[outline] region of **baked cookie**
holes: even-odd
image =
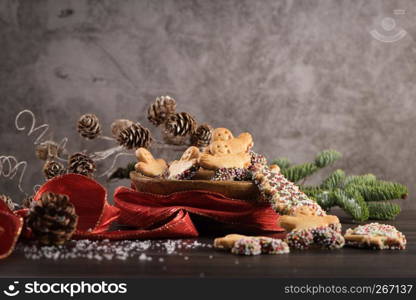
[[[214,247],[218,249],[223,249],[227,250],[231,249],[231,253],[242,255],[257,255],[261,253],[266,254],[281,254],[289,252],[289,248],[286,242],[281,240],[268,237],[258,236],[247,236],[236,234],[231,234],[224,237],[215,239],[214,242]]]
[[[250,151],[251,159],[251,164],[253,165],[257,164],[262,165],[267,165],[267,160],[264,156],[253,151]]]
[[[301,250],[308,249],[311,245],[327,249],[338,249],[344,247],[345,241],[341,233],[341,225],[337,216],[327,215],[322,216],[314,215],[314,211],[310,210],[308,206],[304,206],[295,211],[295,215],[284,215],[279,218],[279,225],[285,229],[288,233],[286,239],[290,247]]]
[[[247,133],[241,133],[238,137],[225,140],[219,140],[212,142],[209,146],[209,152],[213,155],[218,155],[235,154],[248,152],[253,145],[253,140],[251,134]]]
[[[393,226],[384,224],[374,223],[369,223],[371,224],[361,225],[357,227],[348,229],[346,232],[344,237],[346,242],[346,245],[354,247],[365,248],[370,248],[383,250],[384,249],[397,249],[402,250],[406,248],[406,237],[399,231]]]
[[[161,176],[165,172],[167,168],[167,164],[165,160],[161,159],[155,159],[151,153],[151,152],[144,148],[138,148],[135,153],[135,154],[139,162],[135,165],[135,169],[142,174],[146,176],[152,177],[156,177]]]
[[[331,215],[320,216],[303,214],[299,213],[299,214],[292,216],[286,215],[280,216],[279,221],[279,226],[283,227],[287,231],[299,230],[315,228],[322,227],[327,227],[332,224],[332,228],[336,228],[335,225],[340,224],[339,220],[337,216]]]
[[[287,234],[286,239],[289,247],[300,250],[305,250],[313,246],[331,250],[335,249],[339,249],[343,247],[345,243],[345,240],[341,233],[333,229],[329,226],[320,226],[322,227],[308,228],[300,229],[291,231]]]
[[[225,128],[215,128],[212,134],[212,141],[226,141],[234,138],[234,137],[231,131]]]
[[[243,238],[244,238],[248,237],[243,235],[237,234],[230,234],[220,238],[216,238],[214,241],[214,248],[221,249],[231,249],[236,241]]]
[[[231,249],[231,253],[239,255],[258,255],[262,253],[261,249],[261,245],[258,239],[252,238],[242,238],[236,241]]]
[[[258,237],[261,247],[261,249],[262,253],[267,254],[282,254],[289,253],[290,251],[288,244],[284,241],[280,239],[277,239],[265,237]]]
[[[214,175],[211,179],[211,180],[216,181],[247,181],[251,180],[252,176],[251,172],[247,169],[239,168],[221,168],[216,170]]]
[[[196,146],[192,146],[188,148],[187,148],[182,155],[180,159],[181,160],[185,161],[194,160],[199,161],[199,159],[201,155],[199,148],[195,147]]]
[[[191,146],[183,153],[180,159],[171,162],[163,177],[167,179],[180,180],[184,180],[191,179],[195,175],[199,168],[198,162],[200,157],[200,152],[197,147]]]
[[[167,170],[163,176],[164,178],[174,180],[188,180],[193,178],[197,171],[198,171],[199,167],[196,162],[196,160],[177,160],[172,162],[171,162]]]
[[[272,171],[267,165],[255,164],[250,166],[250,170],[253,174],[253,179],[259,190],[263,199],[271,203],[274,210],[281,214],[294,215],[298,209],[303,209],[307,207],[310,212],[315,215],[326,215],[325,211],[314,201],[301,191],[298,186],[288,180],[279,172]]]
[[[273,164],[269,166],[271,172],[276,173],[280,173],[280,167],[277,165]]]
[[[250,156],[248,153],[230,154],[219,156],[215,156],[210,154],[204,153],[201,157],[199,161],[200,166],[206,169],[210,170],[214,170],[222,168],[247,168],[250,164]]]

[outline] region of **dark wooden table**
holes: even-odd
[[[394,222],[384,222],[395,226],[406,235],[408,241],[407,250],[401,251],[380,251],[346,248],[337,251],[319,250],[297,251],[284,255],[263,255],[251,257],[243,257],[205,247],[194,249],[182,249],[173,254],[149,249],[144,252],[153,258],[152,261],[142,261],[136,259],[101,261],[82,259],[59,260],[45,259],[36,260],[26,259],[22,252],[17,251],[6,259],[0,261],[0,277],[146,277],[150,278],[169,277],[263,277],[289,278],[300,277],[306,278],[319,277],[333,278],[338,277],[361,278],[365,277],[374,278],[391,277],[397,278],[409,277],[416,278],[416,211],[407,210],[402,212]],[[355,225],[348,217],[341,217],[344,230]],[[212,238],[200,238],[196,240],[206,243],[212,243]]]

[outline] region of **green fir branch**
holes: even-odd
[[[351,184],[367,184],[374,183],[377,179],[375,175],[371,174],[367,174],[363,175],[357,175],[347,176],[343,184],[345,186],[347,186]]]
[[[297,165],[281,170],[281,172],[288,180],[293,182],[295,183],[311,175],[316,172],[318,168],[315,164],[311,163],[306,163],[298,165]]]
[[[308,197],[313,199],[316,200],[316,199],[319,195],[320,194],[325,191],[325,190],[320,187],[314,186],[310,186],[302,185],[298,187],[300,188],[300,190],[305,193]]]
[[[369,216],[369,212],[367,204],[364,200],[360,193],[352,189],[340,190],[342,189],[337,189],[334,191],[335,203],[342,208],[356,220],[359,221],[363,221],[367,220]]]
[[[325,190],[321,193],[316,195],[315,199],[318,204],[324,209],[328,211],[331,208],[336,205],[337,198],[336,197],[337,195],[332,191],[327,191]]]
[[[278,165],[280,168],[280,170],[283,170],[288,168],[292,165],[291,164],[288,158],[282,157],[283,158],[279,158],[273,161],[272,160],[272,164]]]
[[[363,196],[364,200],[368,202],[375,201],[384,201],[404,198],[408,193],[407,187],[398,183],[382,181],[375,181],[368,184],[353,184],[348,186],[353,188],[359,192]]]
[[[321,185],[322,188],[327,189],[333,189],[337,188],[341,186],[346,177],[344,170],[338,169],[332,173],[325,179]]]
[[[315,165],[319,168],[323,168],[333,164],[336,161],[342,157],[341,153],[337,151],[333,150],[329,149],[331,150],[325,150],[319,153],[318,154],[315,159]]]
[[[401,208],[400,205],[394,203],[384,202],[368,202],[369,216],[370,219],[379,220],[394,220],[397,215],[401,212]]]

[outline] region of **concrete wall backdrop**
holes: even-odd
[[[24,178],[24,186],[28,191],[33,184],[41,182],[41,162],[35,159],[33,153],[34,136],[28,137],[14,128],[14,118],[18,111],[29,107],[36,115],[40,124],[49,122],[54,139],[69,136],[69,150],[74,151],[84,149],[104,149],[112,144],[83,141],[78,135],[74,125],[81,113],[94,112],[99,116],[108,133],[112,120],[120,117],[143,121],[144,125],[151,126],[145,119],[146,106],[158,95],[169,94],[177,99],[179,110],[186,111],[215,126],[225,126],[236,132],[251,131],[255,140],[255,149],[271,158],[284,155],[297,162],[310,161],[319,150],[333,148],[342,152],[345,158],[335,165],[355,174],[372,172],[382,178],[395,180],[408,185],[411,190],[410,199],[403,205],[415,207],[415,190],[416,67],[416,2],[412,0],[295,0],[289,1],[263,0],[140,1],[0,0],[0,154],[14,154],[20,160],[28,160],[28,171]],[[13,194],[18,198],[15,180],[0,178],[0,191]],[[377,29],[379,40],[369,33]]]

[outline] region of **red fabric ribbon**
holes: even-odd
[[[170,195],[158,195],[140,192],[124,187],[117,188],[114,195],[115,206],[110,205],[107,201],[106,191],[99,183],[85,176],[74,174],[67,174],[50,180],[42,186],[34,197],[34,201],[38,201],[45,191],[68,195],[79,217],[74,239],[109,239],[113,240],[132,239],[181,238],[198,236],[201,228],[201,220],[209,221],[209,224],[224,228],[232,232],[280,232],[284,230],[277,226],[278,215],[267,204],[256,204],[241,200],[231,199],[219,194],[205,191],[190,191],[174,193]],[[0,203],[0,259],[10,254],[22,229],[23,222],[22,217],[27,216],[27,209],[14,212],[9,211],[7,206]],[[109,226],[116,221],[120,225],[132,227],[131,229],[110,231]],[[23,237],[30,237],[31,233],[25,228]]]

